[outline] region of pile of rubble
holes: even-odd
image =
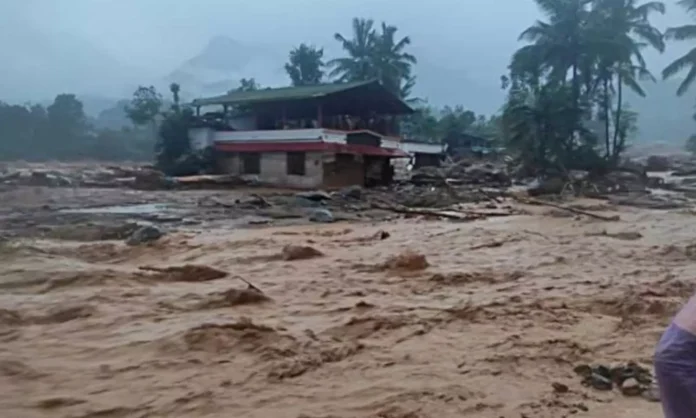
[[[0,184],[7,185],[26,186],[61,187],[88,187],[111,188],[128,187],[140,189],[165,189],[174,186],[175,181],[154,168],[147,166],[136,166],[130,167],[120,166],[96,167],[71,167],[63,169],[25,168],[3,171],[0,175]]]
[[[249,184],[237,176],[225,175],[199,175],[183,177],[170,177],[151,166],[108,166],[99,168],[89,167],[71,167],[63,169],[23,168],[12,170],[5,170],[0,173],[0,185],[17,186],[68,187],[117,188],[130,188],[140,190],[164,190],[178,188],[214,188],[218,186],[226,187]]]
[[[602,365],[591,366],[586,364],[580,365],[574,368],[574,372],[582,379],[581,383],[585,386],[604,391],[610,391],[617,387],[624,396],[642,396],[651,401],[659,401],[659,392],[650,371],[646,368],[634,362],[629,362],[625,364],[618,364],[610,366]]]
[[[456,184],[485,185],[491,187],[509,187],[512,183],[511,178],[503,164],[495,164],[491,162],[475,163],[465,160],[445,165],[441,167],[423,167],[414,171],[409,182],[419,185]]]

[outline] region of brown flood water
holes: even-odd
[[[19,248],[5,249],[0,256],[0,408],[6,417],[288,417],[292,418],[363,417],[581,417],[650,418],[661,416],[659,404],[583,387],[572,368],[579,363],[640,361],[649,365],[655,342],[673,314],[694,289],[694,241],[696,226],[690,214],[630,210],[621,213],[622,221],[610,223],[545,214],[460,223],[406,220],[371,225],[342,224],[280,227],[239,231],[218,230],[168,236],[153,246],[132,248],[118,243],[70,244],[37,240]],[[231,274],[218,280],[206,270],[180,273],[141,271],[139,267],[188,265],[214,266]],[[324,254],[290,261],[280,253],[286,244],[309,245]],[[245,288],[244,278],[265,292],[270,301],[232,290]],[[402,264],[395,257],[412,251],[428,259]],[[569,393],[554,394],[553,382],[568,384]],[[391,236],[380,240],[380,229]]]

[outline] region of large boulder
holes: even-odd
[[[158,240],[165,234],[161,229],[151,225],[147,225],[140,228],[135,231],[127,238],[126,243],[128,245],[134,246]]]
[[[647,158],[646,167],[647,171],[660,172],[665,172],[671,170],[672,163],[669,158],[669,157],[657,155],[654,155]]]
[[[321,208],[316,208],[318,209],[314,209],[310,212],[308,217],[310,221],[314,222],[325,223],[329,223],[334,222],[335,218],[330,210]]]

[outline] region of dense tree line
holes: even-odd
[[[152,135],[135,128],[117,130],[103,129],[99,130],[92,127],[84,112],[82,103],[73,94],[59,94],[51,105],[45,107],[41,105],[11,105],[0,101],[0,160],[25,160],[30,161],[56,159],[63,160],[91,159],[104,160],[149,160],[152,156]]]

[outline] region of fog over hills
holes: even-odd
[[[499,82],[512,52],[519,46],[516,35],[540,16],[531,0],[502,0],[495,7],[490,1],[470,0],[465,7],[453,0],[433,0],[426,5],[414,3],[407,8],[395,0],[337,0],[326,6],[310,0],[299,0],[292,5],[275,0],[253,3],[203,1],[208,7],[173,1],[171,7],[164,8],[155,0],[75,0],[69,4],[55,0],[26,0],[22,2],[2,2],[0,13],[0,100],[16,103],[50,101],[57,93],[74,92],[83,100],[86,110],[94,117],[128,97],[139,84],[153,84],[164,93],[171,82],[181,83],[183,99],[221,94],[238,85],[240,79],[254,77],[262,86],[283,86],[289,81],[283,69],[290,48],[304,41],[324,48],[327,60],[342,53],[332,36],[335,31],[350,35],[350,17],[367,15],[360,10],[370,10],[370,17],[396,24],[401,35],[410,35],[413,41],[412,52],[420,59],[416,69],[418,80],[414,93],[436,107],[460,104],[479,113],[489,114],[498,111],[505,97]],[[696,130],[692,117],[696,95],[693,91],[680,98],[675,95],[677,82],[643,83],[648,96],[644,99],[629,95],[627,101],[640,115],[640,140],[682,141]],[[663,56],[651,53],[646,56],[656,76],[662,67],[685,48],[672,45]],[[662,27],[682,22],[684,18],[675,11],[655,23]]]

